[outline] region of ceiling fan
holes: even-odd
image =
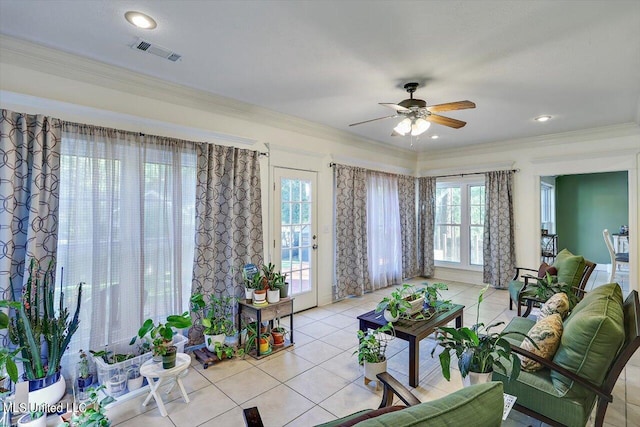
[[[405,117],[394,129],[392,136],[403,136],[409,133],[414,136],[422,134],[429,129],[431,122],[442,125],[458,129],[466,125],[466,122],[459,120],[435,114],[437,112],[467,109],[476,107],[475,103],[468,100],[428,106],[424,100],[420,99],[414,99],[413,94],[420,84],[411,82],[404,85],[405,90],[410,94],[410,98],[404,100],[397,104],[391,103],[381,103],[379,104],[397,111],[396,114],[364,121],[351,124],[348,126],[355,126],[379,120],[400,117]]]

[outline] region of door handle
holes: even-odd
[[[312,247],[313,250],[315,250],[319,247],[318,246],[317,244],[313,244]]]

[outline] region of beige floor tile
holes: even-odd
[[[218,388],[238,404],[242,404],[248,400],[253,398],[274,388],[281,383],[255,366],[249,369],[220,381],[215,384]]]
[[[294,348],[292,352],[315,364],[320,364],[342,352],[342,350],[338,348],[319,340],[316,340],[301,347]]]
[[[111,419],[114,426],[116,425],[120,427],[147,427],[151,426],[158,427],[174,427],[173,423],[169,417],[164,417],[160,415],[159,410],[156,409],[155,411],[151,411],[143,415],[140,415],[128,420],[118,424],[115,420]]]
[[[230,410],[221,414],[200,425],[199,427],[227,427],[244,426],[245,422],[243,414],[243,408],[239,406],[235,406]],[[150,426],[144,426],[147,427],[152,427]]]
[[[328,422],[337,418],[333,415],[319,406],[314,406],[313,408],[298,417],[286,425],[286,427],[306,427],[313,426]]]
[[[358,341],[356,333],[350,332],[343,330],[338,330],[320,338],[321,341],[325,342],[341,349],[346,350],[354,347],[358,345]]]
[[[317,366],[296,376],[284,384],[303,395],[308,399],[317,404],[332,395],[349,384],[349,381],[321,367]]]
[[[295,346],[293,347],[300,347],[316,340],[313,337],[296,330],[294,330],[294,332],[293,337]]]
[[[354,323],[356,323],[356,319],[352,317],[337,313],[331,316],[325,318],[320,321],[325,323],[337,328],[341,329],[350,326]]]
[[[640,405],[627,404],[626,407],[627,426],[640,426]]]
[[[374,409],[378,407],[380,403],[380,397],[374,393],[355,384],[351,383],[319,404],[323,408],[337,417],[340,418],[364,409]]]
[[[236,403],[226,396],[217,388],[213,385],[189,394],[190,403],[186,403],[181,399],[177,399],[165,405],[172,422],[178,427],[192,427],[203,423],[235,407]]]
[[[276,427],[285,425],[301,415],[314,406],[312,402],[285,385],[279,385],[279,386],[248,401],[243,404],[243,408],[254,407],[258,408],[265,427]]]
[[[305,334],[316,338],[320,338],[330,334],[339,330],[339,329],[321,321],[317,321],[296,329],[299,330],[298,331]]]
[[[319,365],[324,368],[344,379],[350,381],[354,380],[362,375],[362,369],[358,364],[356,355],[353,355],[354,347],[353,349],[347,350],[328,360]]]
[[[187,375],[182,378],[182,381],[186,391],[188,394],[203,388],[211,384],[209,380],[204,376],[202,374],[199,370],[194,367],[198,366],[202,367],[200,363],[196,361],[192,365],[192,367],[188,369]]]
[[[152,399],[146,407],[142,407],[142,403],[149,392],[144,392],[143,394],[125,401],[110,405],[106,410],[107,415],[111,421],[115,424],[131,419],[139,415],[148,413],[150,417],[156,416],[160,417],[161,416],[157,408],[155,401]],[[150,413],[155,410],[155,415]]]
[[[235,358],[211,365],[206,370],[200,365],[196,368],[200,374],[212,383],[216,383],[221,380],[234,375],[251,368],[253,366],[248,359],[252,359],[251,356],[246,356],[245,359]]]
[[[332,311],[321,308],[314,308],[312,309],[303,311],[301,314],[312,319],[317,320],[321,320],[325,318],[334,314]],[[295,315],[294,317],[294,324],[295,322]]]
[[[259,368],[281,382],[285,382],[294,377],[316,366],[312,363],[292,352],[285,352],[279,357],[275,357],[260,365]]]

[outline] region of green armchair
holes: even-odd
[[[381,406],[376,410],[364,410],[330,422],[315,427],[345,427],[349,426],[366,427],[409,427],[436,427],[473,425],[475,427],[493,427],[501,425],[504,403],[502,382],[493,382],[466,387],[437,400],[422,403],[407,389],[387,372],[376,375],[383,384],[384,388]],[[263,425],[256,407],[244,409],[245,420],[248,427],[259,427]],[[395,395],[407,406],[391,406]]]
[[[585,426],[596,402],[595,427],[602,427],[608,404],[613,401],[612,390],[625,365],[640,345],[640,305],[637,291],[633,290],[623,302],[619,284],[612,283],[601,286],[586,294],[563,323],[564,328],[558,349],[551,361],[520,348],[521,339],[508,338],[511,343],[512,351],[542,364],[543,369],[533,372],[522,371],[516,380],[510,380],[506,372],[494,371],[493,380],[503,381],[505,392],[518,397],[514,409],[554,426]],[[535,323],[531,318],[515,317],[504,330],[527,333]]]
[[[573,288],[579,300],[582,298],[587,283],[596,266],[593,262],[586,260],[581,256],[572,254],[569,250],[564,249],[557,255],[556,260],[552,266],[559,283],[565,283]],[[510,311],[513,309],[513,304],[515,304],[517,309],[517,315],[526,317],[530,314],[533,304],[532,300],[525,300],[528,291],[536,285],[538,280],[544,279],[544,273],[538,270],[529,268],[516,267],[516,272],[513,278],[508,285],[510,299],[509,304]],[[522,307],[526,307],[525,314],[522,313]]]

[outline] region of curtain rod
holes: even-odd
[[[481,172],[467,173],[453,174],[445,175],[429,176],[432,177],[436,178],[455,177],[462,177],[476,175],[483,175],[490,171],[486,171],[488,172]],[[519,169],[510,169],[512,170],[507,170],[505,171],[510,171],[516,173],[520,171]]]

